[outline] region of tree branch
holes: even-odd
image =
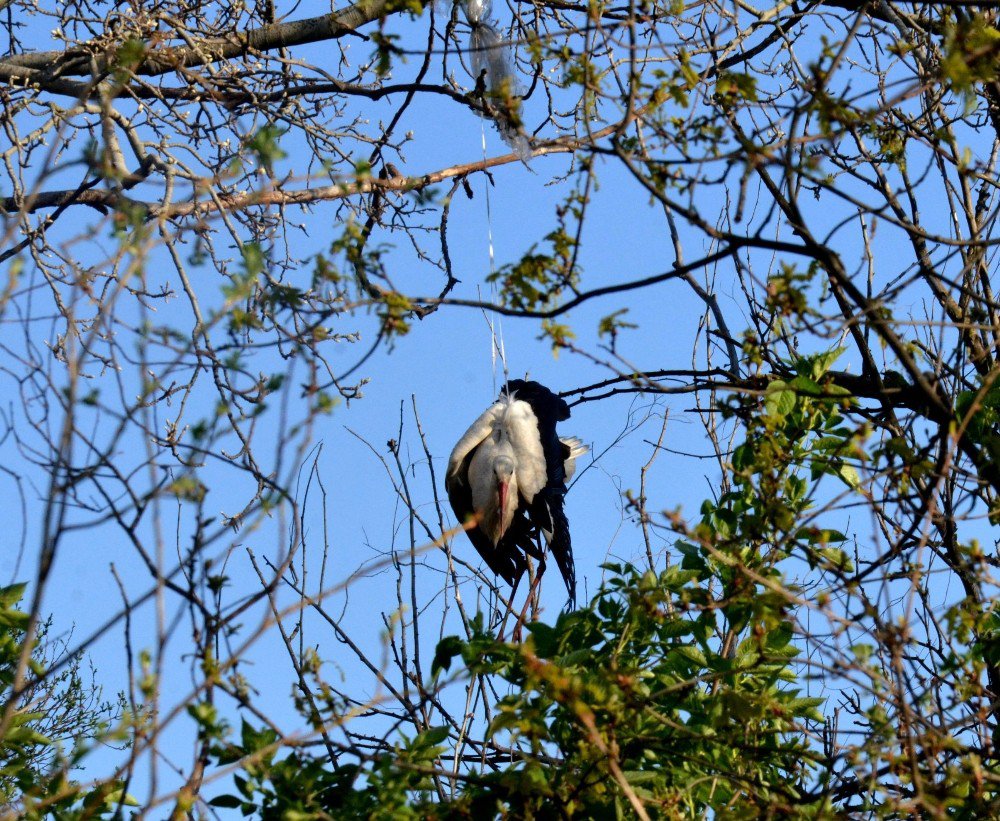
[[[244,32],[234,32],[226,37],[206,39],[194,46],[178,47],[162,46],[131,70],[138,76],[156,76],[179,70],[232,59],[253,52],[264,52],[335,39],[354,33],[357,28],[397,10],[388,0],[362,0],[338,12],[292,22],[271,24]],[[61,76],[89,76],[95,65],[98,73],[105,73],[114,67],[115,54],[96,53],[80,50],[37,52],[11,56],[0,62],[0,78],[14,75],[15,68],[35,70],[58,70]]]

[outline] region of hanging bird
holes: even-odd
[[[512,380],[496,402],[476,420],[455,446],[450,458],[445,483],[451,504],[460,522],[474,521],[465,532],[489,567],[515,588],[528,565],[524,553],[540,560],[539,577],[544,570],[544,559],[539,534],[543,534],[563,578],[571,601],[575,600],[575,570],[569,529],[562,505],[568,479],[574,472],[576,459],[589,449],[576,438],[559,439],[555,423],[568,419],[571,411],[565,401],[535,381]]]

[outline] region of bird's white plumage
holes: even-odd
[[[503,438],[508,438],[516,458],[516,466],[519,487],[525,500],[530,503],[547,482],[546,462],[539,436],[537,419],[529,404],[515,398],[497,404],[507,404],[502,411],[499,423],[495,428]]]
[[[447,474],[450,478],[457,476],[461,468],[462,463],[472,450],[478,446],[492,431],[496,422],[503,410],[503,404],[499,402],[491,406],[477,418],[459,440],[452,451],[449,461]]]
[[[545,458],[539,438],[537,420],[529,404],[506,395],[481,415],[470,427],[456,445],[449,460],[448,476],[455,477],[471,452],[467,480],[471,490],[473,507],[480,512],[482,530],[495,545],[509,526],[521,498],[529,504],[547,482]],[[506,504],[501,510],[498,490],[501,480],[507,484]]]

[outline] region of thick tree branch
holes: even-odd
[[[389,0],[361,0],[343,10],[299,21],[272,24],[244,32],[234,32],[227,37],[206,39],[193,46],[177,47],[161,46],[131,70],[138,76],[156,76],[187,68],[228,60],[255,52],[266,52],[334,39],[353,33],[360,27],[397,10]],[[15,68],[42,70],[57,69],[60,76],[86,76],[91,74],[94,66],[101,75],[114,68],[115,55],[89,52],[82,50],[38,52],[11,56],[0,62],[0,78],[15,77]]]

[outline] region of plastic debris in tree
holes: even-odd
[[[521,127],[520,106],[509,47],[499,34],[496,21],[491,18],[491,0],[462,0],[462,8],[472,29],[470,39],[470,54],[473,73],[476,78],[476,93],[486,105],[502,138],[518,155],[524,163],[531,157],[531,150],[529,142]]]

